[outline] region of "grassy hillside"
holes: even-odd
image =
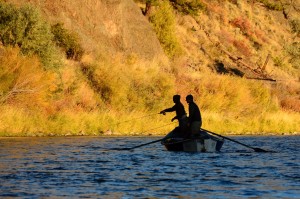
[[[132,0],[115,1],[107,0],[91,0],[81,1],[77,0],[73,1],[59,0],[46,0],[41,2],[40,0],[1,0],[19,6],[23,6],[29,3],[39,9],[44,17],[50,24],[63,23],[65,28],[77,33],[80,36],[81,44],[84,48],[87,54],[94,57],[99,55],[106,56],[114,56],[117,54],[122,54],[125,56],[137,56],[144,60],[164,59],[160,56],[163,56],[161,48],[155,34],[145,19],[138,8]],[[147,37],[143,36],[146,31]]]
[[[299,132],[300,115],[299,16],[298,4],[279,4],[279,1],[206,1],[202,0],[188,1],[153,1],[151,12],[143,16],[145,5],[143,1],[103,1],[89,0],[84,3],[80,1],[27,1],[1,0],[0,4],[13,6],[20,15],[10,15],[6,8],[0,7],[1,24],[0,63],[0,136],[95,135],[163,135],[177,125],[170,122],[172,114],[165,116],[157,114],[160,110],[172,106],[172,94],[180,94],[183,98],[188,94],[193,94],[202,111],[203,127],[220,133],[235,134],[259,133],[288,134]],[[25,49],[27,38],[35,39],[37,45]],[[24,15],[28,9],[33,9],[36,16]],[[39,32],[41,24],[49,29],[46,33]],[[19,17],[23,17],[23,22],[27,20],[33,23],[20,23]],[[46,42],[50,48],[38,48]],[[27,29],[31,30],[28,38]]]
[[[179,19],[178,30],[184,34],[179,34],[185,45],[186,51],[191,54],[190,59],[197,57],[198,62],[191,60],[190,64],[197,68],[200,65],[209,65],[216,71],[219,63],[223,63],[226,70],[233,68],[238,69],[245,73],[245,77],[252,76],[245,71],[247,67],[262,73],[277,80],[288,79],[299,80],[299,19],[299,11],[292,12],[292,8],[288,7],[287,9],[291,10],[287,19],[285,19],[281,11],[272,10],[260,1],[253,1],[249,3],[241,1],[225,1],[221,3],[206,3],[206,9],[200,12],[199,16],[192,17],[180,15]],[[270,57],[265,63],[269,53]],[[278,4],[280,1],[272,1]],[[189,50],[192,45],[193,49]],[[290,25],[294,23],[298,25]]]

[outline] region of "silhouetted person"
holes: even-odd
[[[184,134],[187,133],[187,120],[186,113],[185,109],[183,105],[180,101],[180,95],[174,95],[173,97],[173,101],[175,104],[174,106],[161,111],[160,114],[166,115],[166,112],[176,112],[176,116],[171,120],[172,122],[177,119],[179,123],[179,128],[177,127],[164,138],[179,137],[184,137]]]
[[[186,102],[188,103],[189,107],[189,114],[187,126],[188,126],[191,134],[191,135],[189,136],[194,137],[198,135],[199,135],[200,129],[202,125],[202,120],[200,110],[198,106],[194,103],[193,96],[191,95],[187,95],[186,98]]]

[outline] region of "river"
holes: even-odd
[[[36,138],[0,138],[0,198],[109,198],[300,198],[300,136],[231,136],[231,138],[254,147],[276,151],[275,153],[259,153],[233,142],[226,140],[220,153],[203,153],[169,152],[159,143],[144,146],[131,151],[109,150],[113,148],[131,147],[159,139],[159,137],[58,137]]]

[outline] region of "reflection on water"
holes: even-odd
[[[256,153],[251,150],[230,141],[226,141],[220,153],[200,153],[168,152],[158,143],[138,148],[133,151],[126,151],[108,150],[112,148],[131,147],[158,139],[157,137],[131,137],[112,138],[90,137],[40,138],[6,138],[0,139],[0,198],[18,197],[25,198],[61,197],[70,198],[84,197],[89,198],[119,198],[152,197],[160,198],[164,197],[173,198],[178,196],[193,198],[249,198],[253,197],[270,198],[300,198],[300,150],[299,146],[300,140],[299,136],[291,137],[231,137],[254,147],[277,151],[277,153]]]

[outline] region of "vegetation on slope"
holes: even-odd
[[[164,49],[166,54],[171,58],[180,54],[181,52],[181,48],[178,39],[174,30],[175,30],[176,20],[175,15],[171,6],[168,1],[163,1],[158,3],[159,9],[153,14],[149,17],[149,20],[153,26],[154,29],[160,42]]]
[[[193,94],[202,111],[204,128],[220,132],[240,134],[251,133],[288,133],[299,132],[300,92],[299,79],[299,25],[296,17],[289,12],[283,28],[276,28],[276,18],[283,9],[270,13],[268,1],[257,1],[252,5],[239,1],[162,1],[154,3],[154,8],[148,18],[171,62],[170,66],[156,62],[146,62],[134,54],[125,56],[118,54],[113,56],[100,54],[86,54],[80,44],[79,34],[65,28],[62,22],[52,24],[46,21],[35,7],[28,5],[17,7],[0,1],[0,40],[0,113],[0,136],[93,135],[100,135],[110,133],[114,135],[165,134],[177,124],[171,123],[172,113],[165,116],[157,114],[162,109],[173,105],[172,95],[178,93],[184,98],[186,94]],[[272,82],[249,80],[247,75],[256,71],[276,79],[291,78],[291,81]],[[256,66],[262,66],[268,53],[271,58],[265,72]],[[229,54],[241,58],[243,62],[232,59]],[[246,69],[242,68],[244,62],[254,68]],[[58,58],[45,60],[44,54]],[[244,78],[236,76],[235,70],[240,72]],[[261,5],[265,6],[268,10],[260,9]],[[13,16],[11,10],[20,14]],[[265,21],[261,21],[261,16],[266,17]],[[46,47],[52,47],[50,52]],[[35,42],[30,43],[28,38]],[[26,17],[21,13],[27,13]],[[30,48],[24,48],[33,44]]]
[[[0,1],[0,35],[1,41],[4,46],[18,46],[24,55],[31,55],[35,54],[39,56],[44,66],[50,68],[55,67],[58,65],[56,48],[53,42],[49,24],[42,18],[38,10],[32,6],[28,5],[18,8],[11,4],[1,3]]]

